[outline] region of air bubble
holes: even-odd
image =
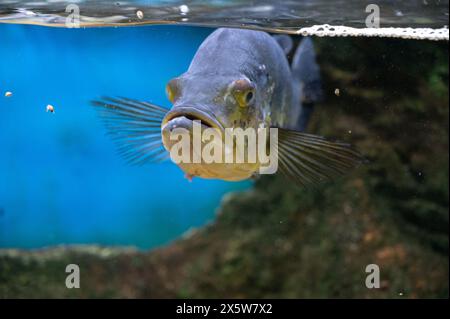
[[[185,14],[189,13],[190,10],[188,6],[186,5],[180,5],[179,8],[181,15],[187,15]]]
[[[449,30],[447,26],[439,29],[425,28],[396,28],[392,27],[388,28],[357,28],[342,26],[330,26],[326,24],[324,25],[318,25],[310,27],[306,27],[299,29],[296,33],[305,36],[317,36],[322,37],[326,36],[330,37],[337,36],[345,37],[348,36],[382,37],[397,38],[427,40],[449,40]]]

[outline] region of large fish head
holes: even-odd
[[[225,137],[230,131],[238,133],[239,129],[245,130],[252,129],[256,134],[258,129],[264,122],[261,105],[263,96],[259,94],[258,85],[247,77],[242,75],[208,75],[192,74],[188,72],[168,82],[166,91],[169,99],[174,105],[165,117],[162,123],[162,135],[164,147],[171,153],[172,161],[174,158],[173,147],[181,142],[178,133],[183,130],[189,134],[189,161],[176,162],[190,176],[228,180],[241,180],[251,177],[259,167],[257,161],[247,159],[243,161],[236,161],[238,152],[247,152],[249,142],[245,142],[244,149],[238,147],[237,143],[231,146],[225,142]],[[219,155],[216,147],[213,152],[218,156],[214,162],[205,161],[203,157],[205,146],[220,142],[222,147],[221,161],[218,161]],[[200,126],[202,133],[213,131],[217,133],[213,138],[201,137],[200,144],[195,144],[195,125]],[[232,151],[234,155],[232,162],[225,160],[225,154]],[[202,159],[198,163],[198,156],[201,151]],[[194,162],[194,154],[197,154],[197,162]]]

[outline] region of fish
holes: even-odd
[[[170,109],[148,102],[122,97],[105,97],[91,102],[97,109],[110,135],[118,146],[118,151],[128,161],[137,165],[173,159],[171,151],[178,141],[170,136],[176,129],[185,129],[192,140],[195,125],[199,123],[201,130],[210,129],[217,133],[223,141],[228,129],[276,129],[277,135],[276,146],[277,170],[300,186],[306,186],[334,179],[357,167],[366,161],[360,152],[347,143],[328,139],[305,132],[307,124],[316,103],[322,100],[323,96],[321,85],[320,70],[317,63],[312,40],[307,37],[301,41],[290,64],[287,57],[293,46],[289,36],[274,36],[262,31],[228,28],[219,28],[210,34],[199,47],[186,72],[170,80],[166,87],[167,96],[172,105]],[[196,177],[232,181],[240,181],[258,176],[262,165],[261,161],[227,162],[205,162],[202,158],[200,162],[184,162],[176,163],[185,173],[188,178]],[[202,147],[207,141],[201,140]],[[195,151],[191,144],[190,151]]]

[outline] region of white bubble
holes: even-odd
[[[180,13],[183,15],[187,15],[185,14],[189,13],[190,10],[188,6],[186,5],[180,5],[179,7]]]
[[[384,28],[356,28],[344,26],[331,26],[324,24],[326,25],[317,25],[309,27],[305,27],[297,30],[296,33],[305,36],[333,37],[336,36],[344,37],[349,36],[358,37],[387,37],[394,38],[415,39],[424,40],[422,39],[435,40],[449,40],[449,30],[447,26],[439,29],[425,28],[396,28],[392,27]]]

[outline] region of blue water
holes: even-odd
[[[92,243],[111,245],[133,245],[145,249],[169,242],[191,227],[200,226],[213,219],[223,193],[248,187],[250,183],[233,183],[196,179],[191,183],[185,179],[181,170],[170,162],[139,167],[130,166],[119,157],[89,101],[102,95],[121,96],[146,100],[168,107],[164,88],[168,80],[186,70],[198,46],[212,29],[163,26],[124,28],[74,29],[58,29],[29,26],[0,25],[0,247],[35,248],[59,244]],[[46,113],[46,104],[55,106],[55,114]],[[5,90],[13,92],[13,97],[4,97]]]

